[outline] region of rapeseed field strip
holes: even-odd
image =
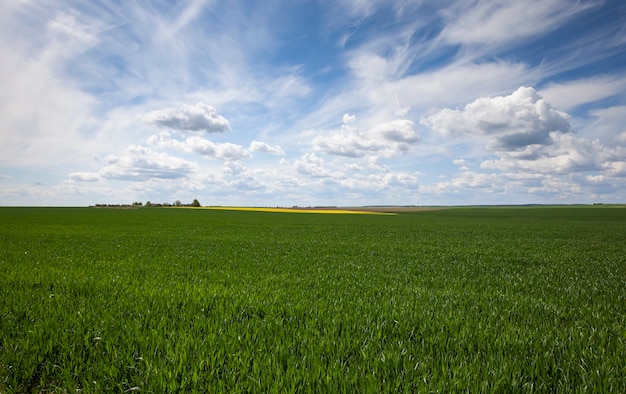
[[[530,392],[626,392],[626,210],[601,207],[509,207],[505,208],[461,208],[394,215],[295,215],[248,211],[146,208],[131,210],[76,208],[0,208],[0,393],[203,392]]]
[[[198,209],[220,210],[235,211],[252,211],[259,212],[282,213],[300,213],[323,214],[350,214],[383,215],[394,215],[397,213],[385,212],[380,212],[368,210],[349,209],[337,209],[331,208],[327,209],[323,208],[287,208],[255,207],[236,207],[220,206],[218,207],[203,207]]]

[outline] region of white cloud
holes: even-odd
[[[275,155],[285,155],[285,153],[281,147],[277,145],[276,146],[272,146],[266,143],[254,140],[253,140],[249,146],[249,150],[253,152],[262,152],[269,153]]]
[[[314,153],[305,153],[291,165],[286,161],[282,163],[288,167],[281,173],[275,175],[279,180],[277,184],[277,190],[281,190],[285,194],[292,192],[296,195],[301,195],[303,190],[316,190],[316,199],[324,198],[339,204],[370,204],[385,201],[391,204],[415,199],[418,183],[418,174],[404,171],[392,171],[385,166],[379,165],[370,157],[357,159],[356,162],[339,157],[328,161]]]
[[[469,204],[522,204],[530,202],[543,202],[548,201],[568,203],[573,202],[592,202],[594,197],[586,190],[580,186],[580,182],[549,174],[529,174],[516,172],[492,173],[483,173],[471,171],[466,171],[455,176],[451,180],[428,185],[423,185],[419,187],[420,194],[424,196],[439,196],[442,204],[452,204],[456,203]]]
[[[340,2],[347,10],[351,15],[361,17],[367,17],[371,15],[379,6],[379,1],[375,0],[341,0]]]
[[[486,160],[481,164],[481,168],[505,171],[516,171],[547,174],[572,174],[584,172],[603,172],[607,175],[619,177],[625,175],[622,171],[626,156],[626,148],[621,146],[605,146],[597,139],[591,140],[571,134],[552,133],[550,139],[554,142],[550,145],[528,145],[524,150],[517,152],[498,152],[499,159]]]
[[[196,136],[189,137],[183,141],[172,139],[169,133],[166,132],[151,136],[148,140],[149,145],[161,148],[168,148],[187,153],[195,153],[201,155],[206,158],[222,160],[226,161],[239,160],[246,158],[251,157],[251,153],[240,145],[231,143],[218,143]]]
[[[76,18],[84,19],[85,17],[74,11],[68,12],[61,11],[57,13],[56,17],[48,22],[47,25],[48,29],[55,35],[63,35],[67,37],[67,39],[76,40],[86,47],[92,46],[96,44],[98,40],[97,37],[98,23],[93,21],[91,25],[83,23]]]
[[[100,169],[99,174],[102,178],[117,180],[132,181],[145,181],[151,179],[175,179],[185,177],[195,170],[194,164],[183,159],[171,156],[164,153],[159,153],[145,147],[133,145],[129,147],[124,155],[120,157],[112,155],[106,158],[109,165]]]
[[[458,2],[442,12],[447,24],[441,34],[442,38],[451,43],[472,44],[485,44],[509,42],[536,35],[555,29],[575,14],[593,5],[595,3],[579,2],[574,3],[566,0],[530,0],[520,1],[512,0],[486,1],[474,0]]]
[[[73,172],[69,174],[69,176],[70,180],[74,181],[85,182],[96,182],[100,180],[101,179],[99,174],[98,173],[86,172]]]
[[[596,141],[591,141],[571,135],[565,135],[555,133],[551,134],[552,145],[528,145],[524,150],[517,152],[501,152],[498,160],[485,160],[480,167],[487,169],[496,169],[504,171],[520,170],[533,172],[561,174],[584,171],[596,171],[602,169],[602,159],[607,157],[610,153],[607,148],[601,145]]]
[[[241,160],[241,159],[251,157],[251,154],[244,148],[240,145],[231,143],[217,143],[198,137],[192,137],[185,140],[186,145],[194,152],[202,155],[208,158],[213,158],[226,161]]]
[[[622,105],[593,110],[589,113],[592,117],[590,122],[583,125],[580,132],[586,136],[593,138],[598,138],[607,145],[622,144],[626,143],[626,106]]]
[[[538,186],[531,186],[526,189],[528,194],[533,195],[549,197],[557,196],[562,199],[570,198],[575,200],[581,198],[581,194],[585,194],[580,185],[580,184],[558,177],[547,176],[543,178]]]
[[[203,0],[193,0],[188,3],[188,6],[181,11],[177,16],[176,14],[176,19],[160,26],[166,36],[172,37],[181,30],[185,28],[190,22],[197,18],[203,7],[207,3]]]
[[[626,177],[626,160],[621,160],[623,161],[619,161],[609,162],[605,164],[606,168],[606,172],[609,176],[616,177]]]
[[[456,137],[466,141],[473,141],[467,145],[472,146],[481,141],[492,157],[484,159],[484,154],[474,153],[481,160],[480,168],[486,173],[469,171],[466,160],[462,159],[453,160],[464,172],[448,181],[421,187],[422,192],[434,195],[456,193],[466,196],[470,189],[479,188],[495,193],[513,194],[533,199],[542,198],[566,201],[587,200],[593,195],[585,195],[584,185],[590,186],[597,195],[608,195],[619,190],[613,185],[620,183],[616,180],[626,175],[626,148],[618,145],[605,146],[598,138],[591,139],[575,134],[569,124],[570,116],[556,109],[531,88],[522,87],[509,96],[478,98],[461,109],[444,109],[422,119],[422,123],[446,137]],[[621,111],[617,108],[613,110],[604,110],[596,115],[608,124],[622,118]]]
[[[389,122],[379,124],[364,132],[355,127],[348,126],[347,124],[343,124],[340,130],[329,135],[315,137],[312,142],[315,150],[326,154],[351,157],[361,157],[371,155],[378,155],[386,157],[392,157],[407,151],[410,149],[411,145],[417,143],[420,139],[420,135],[417,133],[415,124],[412,121],[404,119],[400,119]]]
[[[436,131],[445,135],[460,135],[487,136],[489,140],[486,149],[494,151],[522,151],[530,145],[550,145],[553,141],[552,137],[553,133],[568,133],[571,129],[569,122],[570,116],[554,108],[537,94],[533,88],[527,87],[521,87],[511,95],[485,98],[480,98],[466,105],[463,110],[445,109],[425,118],[420,122]]]
[[[378,142],[368,139],[365,134],[354,128],[343,125],[340,131],[328,136],[318,136],[313,139],[313,145],[316,150],[327,154],[351,157],[358,157],[366,155],[368,153],[373,154],[385,147]]]
[[[550,83],[540,90],[541,96],[554,105],[564,110],[571,110],[580,105],[595,102],[621,93],[626,90],[626,77],[622,76],[605,75],[589,78],[557,83]]]
[[[465,171],[469,170],[469,168],[467,165],[467,164],[466,160],[462,159],[455,159],[454,161],[453,159],[453,164],[458,165],[460,170]]]
[[[230,130],[230,125],[228,120],[219,114],[215,108],[211,106],[201,103],[194,105],[186,105],[179,108],[170,108],[153,111],[142,117],[143,120],[161,127],[178,131],[187,132],[194,132],[203,131],[209,133],[213,133],[222,132]]]
[[[521,86],[539,78],[539,72],[522,63],[501,61],[476,64],[471,62],[457,62],[410,75],[392,76],[387,71],[383,72],[379,68],[389,68],[393,69],[393,65],[386,65],[387,60],[382,57],[377,57],[381,64],[375,67],[368,63],[350,62],[353,73],[352,84],[331,98],[324,101],[321,106],[304,116],[296,125],[297,129],[328,128],[347,112],[358,112],[360,124],[371,127],[388,119],[408,112],[409,107],[411,115],[428,113],[434,107],[447,107],[460,105],[481,96],[500,95],[514,90]],[[359,57],[360,53],[350,53],[350,56]]]
[[[304,97],[311,93],[312,88],[305,79],[296,74],[297,70],[290,71],[292,72],[280,76],[268,82],[267,89],[265,96],[272,102],[272,105],[277,105],[282,100],[292,97],[298,98],[299,97]]]
[[[370,134],[377,137],[381,137],[385,140],[392,142],[409,144],[418,142],[421,137],[416,131],[416,126],[412,121],[405,119],[401,119],[390,122],[377,125],[371,129]]]
[[[324,177],[331,176],[332,172],[326,168],[325,162],[323,158],[319,157],[314,153],[304,153],[299,160],[294,161],[293,167],[298,174],[316,177]]]
[[[0,63],[0,132],[2,136],[0,147],[0,165],[21,166],[47,166],[71,162],[84,158],[83,153],[95,146],[84,136],[94,129],[93,109],[96,104],[96,100],[70,83],[64,82],[57,65],[59,53],[55,51],[52,44],[41,44],[42,47],[27,54],[25,49],[15,43],[0,39],[0,52],[2,56]]]
[[[356,116],[348,113],[345,113],[343,116],[343,122],[344,124],[348,124],[352,123],[356,121]]]

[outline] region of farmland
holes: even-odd
[[[145,208],[128,210],[84,208],[0,208],[0,392],[267,392],[626,392],[626,207],[531,207],[457,208],[390,215],[335,215],[196,209]]]

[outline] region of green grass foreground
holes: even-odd
[[[350,392],[626,392],[626,209],[605,207],[510,207],[506,208],[461,208],[394,215],[318,215],[178,209],[0,208],[0,393],[90,392]]]

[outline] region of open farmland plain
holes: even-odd
[[[0,393],[77,392],[514,392],[626,392],[626,209],[621,207],[561,207],[458,208],[387,215],[335,215],[195,209],[0,208]]]

